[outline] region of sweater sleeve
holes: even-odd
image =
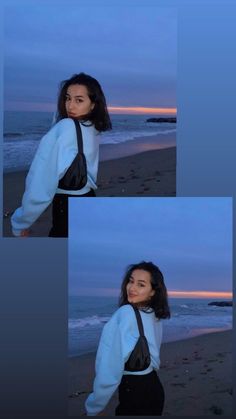
[[[116,312],[105,326],[102,333],[97,353],[95,367],[96,375],[93,387],[93,391],[87,399],[85,405],[88,416],[95,416],[104,409],[120,383],[124,370],[124,365],[133,349],[138,339],[139,334],[134,312],[131,307],[127,305],[122,307]]]
[[[75,148],[76,142],[76,132],[71,119],[63,119],[51,128],[49,132],[42,138],[26,178],[25,191],[22,200],[21,207],[17,208],[11,217],[12,231],[15,236],[19,236],[22,230],[30,227],[48,206],[51,203],[56,191],[59,180],[68,168],[77,152]]]

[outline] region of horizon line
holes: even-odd
[[[177,108],[152,107],[132,106],[112,106],[108,105],[107,107],[108,111],[112,114],[145,114],[158,115],[156,114],[163,115],[177,115]],[[4,111],[9,112],[56,112],[56,105],[51,103],[47,103],[27,102],[20,101],[18,102],[14,102],[7,105]]]
[[[232,292],[220,291],[199,291],[195,290],[191,291],[182,291],[170,290],[167,295],[171,298],[207,298],[205,299],[210,298],[210,299],[214,298],[233,299],[233,294]],[[88,289],[81,289],[80,293],[68,295],[70,296],[91,297],[89,296],[98,297],[119,297],[120,290],[114,289],[100,289],[96,290],[97,294],[91,294]]]
[[[117,112],[118,114],[123,112],[127,113],[136,114],[159,114],[164,115],[168,114],[175,115],[177,114],[177,108],[169,108],[151,107],[131,106],[109,106],[108,104],[108,108],[107,106],[109,112],[113,113]]]
[[[214,291],[200,291],[194,290],[192,291],[170,291],[169,290],[168,295],[176,298],[186,297],[191,298],[215,298],[232,298],[233,296],[232,292]]]

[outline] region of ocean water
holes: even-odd
[[[163,321],[163,342],[167,342],[190,338],[190,337],[211,332],[232,329],[232,307],[224,307],[208,306],[208,303],[213,300],[201,299],[191,299],[169,298],[171,313],[171,319]],[[99,340],[103,327],[118,307],[116,297],[84,297],[70,296],[69,301],[68,341],[68,346],[69,356],[76,356],[96,351]]]
[[[40,140],[45,133],[49,130],[52,124],[53,114],[46,112],[18,112],[6,111],[4,114],[4,133],[3,156],[3,166],[5,172],[24,169],[29,167],[36,151]],[[133,141],[137,138],[144,137],[148,137],[160,134],[176,133],[176,124],[170,123],[147,123],[146,120],[154,115],[111,115],[111,118],[113,126],[112,130],[101,134],[101,145],[125,143]],[[168,136],[164,140],[160,138],[160,145],[166,147],[174,144],[168,142]]]

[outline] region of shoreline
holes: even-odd
[[[232,415],[233,400],[232,395],[232,329],[226,331],[214,332],[189,338],[184,340],[163,343],[161,347],[161,366],[158,373],[163,384],[166,398],[163,416],[200,416],[220,414],[228,416]],[[91,391],[94,377],[95,353],[88,354],[69,358],[69,389],[68,399],[69,415],[82,415],[84,412],[84,402]],[[110,416],[114,415],[114,410],[117,404],[117,391],[112,397],[107,407],[104,412],[105,415]]]
[[[131,140],[126,141],[118,143],[110,144],[100,144],[100,162],[131,156],[147,151],[166,149],[173,147],[176,147],[176,131],[171,133],[163,134],[156,134],[148,136],[135,137]]]
[[[134,137],[133,139],[118,143],[112,143],[104,144],[100,143],[99,150],[99,163],[109,160],[114,160],[119,159],[125,157],[130,157],[143,152],[147,151],[168,149],[176,146],[176,133],[169,133],[165,134],[156,134],[148,136]],[[30,165],[17,168],[8,168],[3,170],[3,176],[11,173],[28,172]]]
[[[190,335],[186,336],[182,336],[179,338],[168,340],[162,340],[162,345],[164,344],[168,344],[187,341],[193,338],[195,338],[206,335],[209,335],[213,333],[218,333],[230,331],[232,330],[232,327],[224,327],[226,328],[199,329],[195,329],[193,333]],[[69,359],[78,358],[85,356],[93,355],[93,356],[97,355],[95,350],[91,350],[91,351],[79,354],[73,355],[69,355],[68,357]],[[206,331],[201,331],[204,330]]]
[[[176,196],[176,147],[166,148],[146,151],[128,156],[99,162],[96,197],[131,197],[148,196],[152,197],[161,196]],[[16,208],[20,206],[24,188],[27,171],[8,172],[3,174],[3,214],[7,215],[3,218],[3,237],[13,237],[11,233],[10,219],[10,215]],[[51,226],[51,205],[46,210],[33,225],[31,229],[31,237],[47,237],[49,231]]]

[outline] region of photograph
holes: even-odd
[[[0,5],[1,97],[0,192],[1,214],[0,253],[1,384],[0,417],[49,418],[63,419],[73,416],[208,416],[213,415],[236,416],[235,377],[235,314],[236,271],[234,241],[236,230],[236,183],[235,146],[236,3],[232,0],[50,0],[39,2],[32,0],[3,0]]]
[[[116,2],[110,7],[104,4],[92,6],[79,2],[58,0],[56,10],[54,2],[48,2],[42,6],[27,2],[27,15],[20,3],[14,1],[5,6],[4,106],[3,181],[3,237],[68,237],[68,197],[176,196],[176,122],[177,118],[176,95],[177,51],[177,10],[173,7],[151,7],[135,6],[131,0],[125,4]]]
[[[100,198],[93,202],[89,199],[79,200],[70,198],[69,207],[68,273],[68,366],[69,370],[68,411],[69,416],[114,416],[187,416],[232,415],[233,398],[232,353],[232,198],[177,198]]]

